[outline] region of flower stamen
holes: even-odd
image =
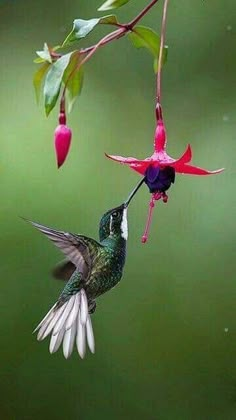
[[[152,193],[151,199],[149,203],[149,208],[147,220],[144,233],[141,240],[142,243],[146,243],[148,239],[151,222],[152,218],[153,210],[155,205],[155,201],[157,201],[161,199],[165,203],[167,203],[168,199],[167,193],[163,192]]]
[[[144,233],[141,240],[142,243],[146,243],[148,239],[151,222],[152,218],[153,210],[155,205],[155,201],[161,199],[161,193],[155,193],[157,194],[152,194],[151,199],[149,203],[149,208],[147,220]]]

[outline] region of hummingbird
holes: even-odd
[[[83,360],[87,345],[91,352],[95,353],[95,341],[91,319],[91,315],[95,312],[97,298],[111,289],[121,280],[126,256],[126,244],[128,237],[127,209],[130,202],[144,181],[144,177],[130,194],[126,201],[117,207],[107,211],[101,218],[99,226],[99,241],[83,235],[56,230],[26,219],[30,223],[49,238],[62,252],[67,258],[56,266],[52,273],[55,278],[67,281],[66,285],[59,296],[57,301],[38,325],[33,332],[37,332],[38,341],[44,340],[47,336],[51,335],[49,349],[51,354],[56,352],[62,344],[63,354],[66,359],[70,357],[76,344],[78,353]]]

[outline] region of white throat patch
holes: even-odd
[[[127,212],[127,208],[125,208],[123,212],[123,216],[121,226],[121,237],[126,240],[128,239],[128,229]]]
[[[111,214],[110,219],[110,223],[109,227],[110,235],[112,235],[112,228],[113,218]]]

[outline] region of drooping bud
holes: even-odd
[[[71,142],[72,132],[70,128],[66,125],[61,122],[65,121],[65,117],[64,117],[60,115],[59,120],[60,124],[57,127],[54,134],[54,140],[58,169],[62,166],[65,161],[68,154]]]

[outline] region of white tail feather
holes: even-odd
[[[75,295],[72,295],[70,299],[61,306],[62,307],[57,308],[56,303],[49,311],[34,331],[34,332],[38,330],[37,340],[42,340],[51,333],[51,336],[49,348],[50,353],[55,353],[59,348],[63,341],[63,353],[66,359],[69,358],[72,353],[74,347],[75,341],[78,352],[81,358],[84,358],[86,351],[86,341],[91,352],[95,353],[95,343],[91,319],[88,310],[88,303],[85,291],[83,289]]]
[[[85,325],[87,320],[88,312],[88,306],[87,297],[85,292],[82,288],[81,292],[81,296],[80,313],[80,321],[82,325]]]
[[[40,341],[47,337],[50,333],[54,327],[58,320],[62,315],[65,309],[66,305],[65,303],[64,305],[60,307],[57,311],[54,312],[54,315],[52,312],[52,318],[50,317],[41,327],[38,334],[37,339]]]
[[[53,305],[53,306],[45,316],[43,319],[37,326],[34,330],[33,333],[34,333],[41,327],[43,323],[47,321],[50,316],[52,318],[53,315],[52,314],[53,309],[55,308],[56,304]]]
[[[94,355],[95,352],[95,343],[93,331],[91,319],[90,315],[88,314],[86,325],[86,330],[87,340],[88,346],[90,350]]]
[[[58,319],[58,321],[55,326],[53,330],[53,335],[56,335],[60,330],[64,328],[65,322],[66,322],[69,315],[73,307],[75,298],[75,295],[72,295],[72,296],[68,301],[66,304],[66,306],[62,316]]]
[[[56,352],[59,348],[63,339],[64,335],[64,331],[62,330],[56,335],[51,335],[50,345],[49,346],[49,350],[51,354]]]
[[[80,304],[80,293],[78,293],[75,295],[75,299],[73,308],[70,313],[68,317],[65,326],[65,330],[70,329],[75,320],[78,315]]]
[[[83,359],[85,355],[86,351],[86,340],[85,329],[85,325],[81,323],[80,317],[80,313],[79,313],[77,321],[77,332],[76,343],[78,352],[81,358]]]
[[[64,356],[66,359],[69,358],[73,350],[76,335],[77,321],[76,319],[70,329],[66,330],[63,341],[63,352]]]

